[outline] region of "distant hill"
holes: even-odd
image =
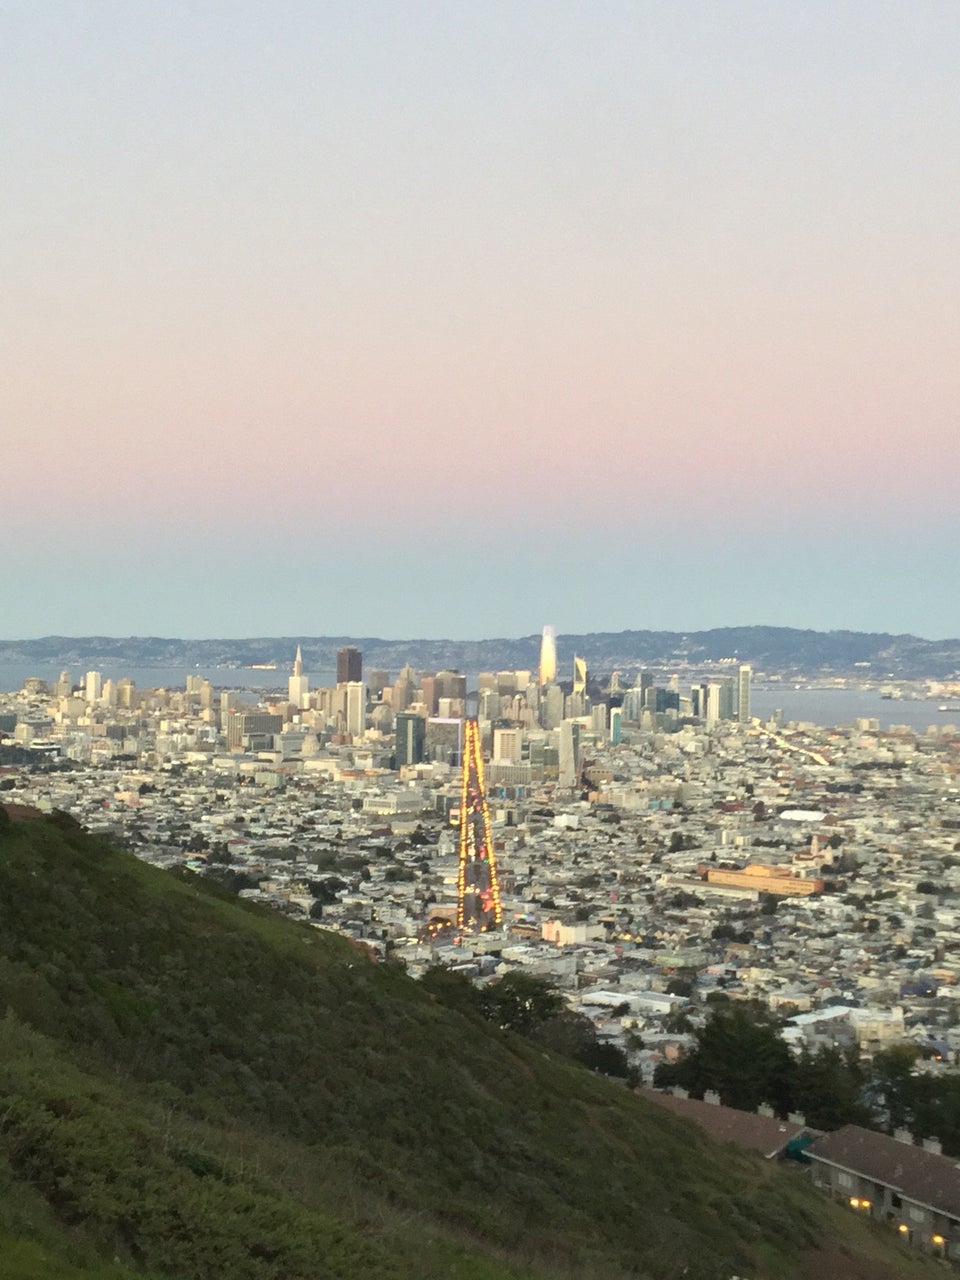
[[[879,1280],[938,1275],[936,1264],[902,1254],[891,1238],[812,1191],[799,1168],[784,1169],[712,1143],[685,1122],[617,1085],[438,1001],[401,971],[340,939],[229,897],[205,880],[158,871],[86,834],[66,815],[14,822],[0,806],[0,1252],[3,1280],[132,1280],[133,1276],[187,1280],[680,1280],[857,1278]]]
[[[909,635],[845,631],[823,632],[779,627],[753,626],[720,628],[687,633],[639,630],[560,635],[558,645],[562,670],[571,665],[574,653],[586,658],[590,669],[631,671],[644,665],[677,668],[685,665],[714,664],[728,658],[751,663],[759,670],[802,676],[858,674],[878,678],[960,678],[960,639],[932,641]],[[501,669],[537,669],[540,637],[535,635],[463,641],[421,639],[393,640],[374,637],[319,637],[301,636],[195,640],[153,637],[46,637],[30,640],[0,641],[0,663],[35,663],[77,670],[122,662],[135,667],[194,667],[243,666],[275,662],[282,673],[287,671],[299,643],[308,670],[330,670],[335,666],[337,649],[351,644],[361,649],[367,669],[382,668],[395,672],[407,662],[420,669],[456,668],[469,673]]]

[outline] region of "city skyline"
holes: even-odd
[[[177,13],[110,0],[89,10],[44,0],[0,14],[8,71],[3,88],[7,227],[0,320],[7,372],[0,398],[4,476],[0,638],[76,635],[400,634],[451,637],[526,634],[534,619],[554,618],[559,632],[758,624],[957,636],[959,468],[956,356],[960,331],[958,24],[946,3],[757,4],[513,3],[486,10],[458,3],[292,5],[202,3]]]

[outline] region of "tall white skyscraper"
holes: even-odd
[[[306,704],[309,688],[308,678],[304,675],[301,648],[298,644],[292,674],[288,680],[288,701],[298,709],[302,709]]]
[[[540,703],[540,716],[543,727],[552,729],[559,726],[564,714],[564,696],[562,688],[554,683],[548,685]]]
[[[737,718],[741,724],[750,722],[751,717],[751,709],[750,705],[751,689],[752,665],[744,664],[739,667],[738,680],[738,707]]]
[[[365,685],[360,681],[347,683],[341,686],[345,693],[345,709],[346,729],[349,734],[358,738],[363,735],[365,727],[366,695]]]
[[[579,744],[580,726],[575,720],[564,719],[559,726],[559,773],[558,784],[561,788],[568,789],[575,787],[579,774]]]
[[[706,686],[705,708],[702,713],[704,722],[708,726],[716,724],[720,718],[720,701],[721,687],[718,681],[710,681]]]
[[[93,703],[99,701],[102,693],[102,673],[95,671],[90,671],[86,673],[85,682],[85,694],[87,703]]]
[[[539,683],[541,688],[546,685],[555,682],[557,674],[557,655],[555,627],[548,625],[543,628],[540,652],[539,671]]]

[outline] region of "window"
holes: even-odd
[[[842,1187],[847,1188],[852,1188],[854,1185],[854,1179],[852,1175],[844,1172],[839,1172],[837,1176],[837,1184]]]

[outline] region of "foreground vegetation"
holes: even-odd
[[[552,1050],[554,1045],[504,1029],[525,1016],[521,1002],[476,1010],[454,990],[424,988],[341,939],[234,899],[207,881],[159,872],[93,838],[62,814],[49,821],[0,822],[0,1228],[5,1280],[73,1279],[296,1280],[459,1277],[463,1280],[650,1278],[798,1277],[816,1274],[820,1250],[841,1249],[872,1277],[926,1274],[926,1267],[810,1191],[801,1177],[711,1143],[690,1126]],[[549,1033],[562,1039],[571,1028],[556,1023]]]
[[[680,1085],[698,1098],[707,1090],[716,1090],[727,1105],[750,1111],[765,1103],[771,1105],[780,1116],[799,1111],[813,1127],[830,1130],[852,1123],[890,1133],[905,1126],[919,1136],[938,1136],[947,1155],[960,1156],[960,1077],[953,1075],[934,1076],[914,1070],[920,1050],[916,1045],[896,1045],[875,1054],[869,1066],[862,1062],[855,1043],[846,1048],[823,1046],[793,1055],[781,1037],[779,1021],[754,1002],[716,1003],[706,1024],[696,1032],[695,1048],[677,1063],[658,1066],[654,1082],[661,1087]]]

